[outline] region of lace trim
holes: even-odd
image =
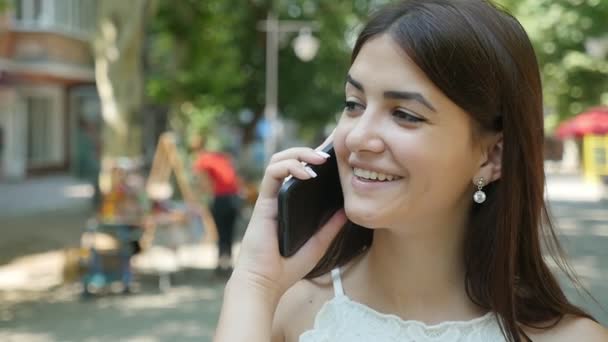
[[[346,296],[344,296],[346,300],[352,305],[356,306],[363,311],[367,311],[376,316],[386,319],[394,320],[404,325],[416,325],[421,327],[426,330],[433,330],[440,329],[446,326],[463,326],[474,325],[494,317],[494,313],[490,312],[487,313],[482,316],[469,320],[463,321],[445,321],[440,323],[434,324],[427,324],[423,322],[416,320],[405,320],[398,316],[393,314],[388,314],[380,312],[366,305],[356,301],[352,300]]]
[[[407,342],[414,341],[418,342],[427,341],[458,342],[505,341],[494,313],[490,312],[480,317],[465,321],[448,321],[431,325],[415,320],[405,320],[393,314],[384,314],[361,303],[351,300],[347,295],[335,297],[325,303],[315,318],[314,328],[303,333],[300,337],[300,342],[306,342],[371,341],[394,341]]]

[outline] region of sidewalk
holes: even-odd
[[[552,201],[588,202],[596,202],[600,201],[608,196],[608,192],[603,184],[591,183],[584,180],[581,174],[569,174],[547,173],[546,182],[546,196]]]
[[[61,249],[78,245],[83,226],[91,212],[90,199],[92,195],[92,187],[83,181],[67,176],[47,176],[16,183],[0,183],[0,233],[2,237],[0,241],[0,265],[14,258],[44,252]]]
[[[90,199],[93,193],[93,189],[87,182],[68,176],[63,175],[61,176],[51,176],[32,179],[16,183],[0,183],[0,218],[35,215],[43,212],[69,210],[87,210],[90,206]]]

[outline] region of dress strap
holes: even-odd
[[[340,296],[344,296],[344,292],[343,290],[340,272],[340,269],[341,268],[337,267],[331,271],[332,278],[334,291],[336,297]]]

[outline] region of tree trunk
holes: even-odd
[[[94,40],[95,66],[96,80],[101,102],[102,115],[104,123],[102,141],[102,156],[104,160],[123,156],[130,157],[139,157],[142,153],[142,122],[141,113],[143,97],[142,53],[145,25],[145,18],[148,14],[150,4],[148,0],[104,0],[98,2],[98,15],[97,28]]]

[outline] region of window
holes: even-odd
[[[15,18],[19,21],[26,23],[34,23],[41,20],[42,8],[42,0],[17,0],[15,4]]]
[[[14,28],[24,30],[40,30],[57,32],[77,36],[81,38],[86,39],[94,29],[95,21],[95,12],[96,0],[14,0]]]
[[[52,108],[51,99],[47,97],[37,96],[29,96],[25,100],[27,117],[27,157],[28,165],[33,166],[47,163],[53,161],[53,144],[51,132],[52,122],[51,124],[52,115],[48,111]]]

